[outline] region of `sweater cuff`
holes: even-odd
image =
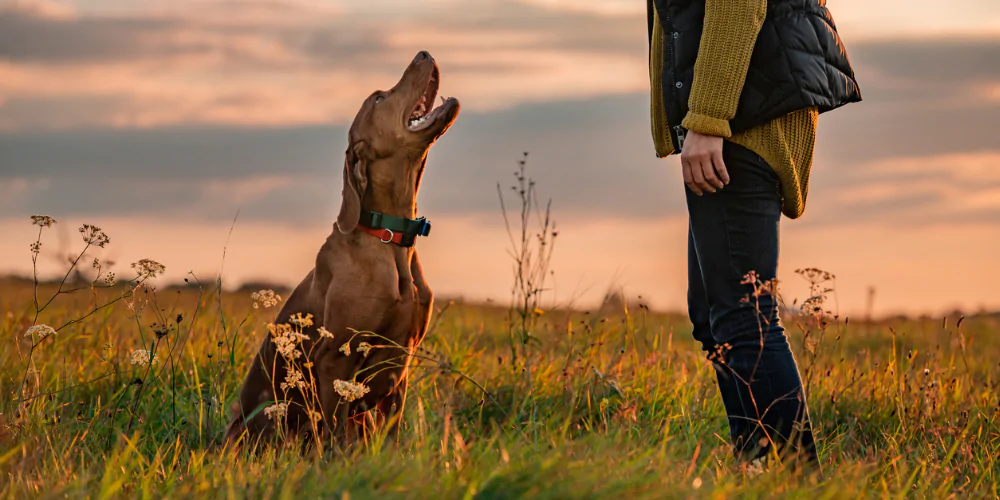
[[[685,129],[706,135],[726,138],[730,138],[732,135],[729,122],[726,120],[715,118],[705,115],[699,114],[689,111],[681,124]]]

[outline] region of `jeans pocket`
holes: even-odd
[[[740,145],[725,140],[723,150],[723,156],[727,169],[730,174],[731,182],[723,191],[743,193],[772,193],[780,199],[779,177],[767,161],[757,153]]]

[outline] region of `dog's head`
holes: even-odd
[[[376,91],[365,100],[350,129],[344,169],[343,201],[337,225],[345,233],[353,231],[358,222],[362,203],[370,184],[388,186],[403,182],[412,187],[414,196],[419,184],[427,151],[436,139],[442,136],[456,119],[460,108],[458,100],[454,98],[445,98],[440,106],[433,108],[440,80],[440,70],[429,53],[422,51],[416,55],[396,85],[388,91]],[[383,159],[408,157],[417,161],[377,161]]]

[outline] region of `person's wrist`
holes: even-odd
[[[704,135],[727,138],[732,136],[729,121],[714,117],[689,111],[683,120],[681,124],[685,129]]]

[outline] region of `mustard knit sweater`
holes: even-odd
[[[790,218],[798,218],[804,212],[808,190],[808,181],[813,159],[818,113],[817,108],[806,108],[735,134],[731,132],[729,122],[735,115],[757,36],[766,15],[767,0],[706,0],[706,11],[689,103],[689,111],[681,123],[686,129],[704,134],[722,137],[747,148],[759,155],[775,170],[780,179],[783,213]],[[659,18],[655,16],[650,59],[652,131],[657,157],[665,157],[676,152],[670,136],[663,99],[661,75],[664,62],[664,33]]]

